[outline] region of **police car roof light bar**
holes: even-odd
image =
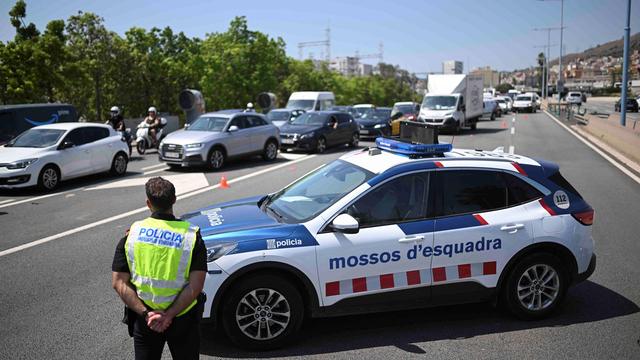
[[[452,145],[444,143],[442,144],[416,144],[407,142],[400,140],[380,137],[376,139],[376,144],[379,149],[389,151],[391,152],[408,156],[412,158],[429,157],[434,157],[441,156],[446,152],[452,151]]]

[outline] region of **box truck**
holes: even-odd
[[[428,77],[427,92],[423,100],[418,119],[419,121],[439,126],[441,130],[457,132],[464,128],[476,129],[476,125],[483,112],[483,81],[481,76],[475,76],[460,74],[430,74]]]

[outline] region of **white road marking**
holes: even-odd
[[[296,160],[304,157],[308,155],[307,154],[293,153],[284,152],[280,152],[279,155],[281,157],[288,160]]]
[[[8,255],[55,240],[105,224],[147,211],[149,209],[145,206],[139,208],[91,223],[75,228],[47,237],[4,250],[0,252],[0,257]],[[310,159],[317,155],[309,155],[302,158],[292,161],[284,163],[268,168],[242,176],[234,179],[228,180],[229,185],[235,183],[289,166],[295,163]],[[178,196],[176,200],[181,200],[221,187],[217,184]]]
[[[75,191],[81,190],[82,188],[78,189],[74,189],[61,192],[44,195],[31,198],[28,198],[10,203],[0,204],[0,208],[2,208],[20,204],[29,202],[43,199],[55,196],[64,194]]]
[[[515,151],[515,146],[511,145],[509,147],[508,153],[513,155]]]
[[[515,128],[513,127],[511,127],[511,135],[515,135]]]
[[[160,167],[165,166],[167,165],[165,163],[161,163],[159,164],[148,166],[141,168],[142,171],[144,171]]]
[[[146,172],[145,172],[141,175],[147,175],[164,171],[169,170],[169,167],[164,167],[166,168],[163,168]]]
[[[74,197],[76,195],[72,193],[70,194],[65,195],[65,199],[66,198]]]
[[[1,201],[0,200],[0,204],[3,204],[14,201],[14,199],[9,199]]]
[[[548,112],[544,111],[549,117],[575,137],[586,145],[601,156],[607,161],[613,165],[633,180],[640,184],[640,178],[626,168],[618,162],[579,135],[573,130],[561,122]]]
[[[173,183],[177,194],[178,195],[209,186],[209,183],[203,173],[191,173],[187,174],[173,175],[164,176],[165,179]],[[136,177],[138,178],[125,179],[85,189],[85,191],[96,190],[104,190],[127,187],[142,186],[151,178],[149,177]]]
[[[516,121],[516,117],[513,117],[512,120],[513,123],[517,122]]]

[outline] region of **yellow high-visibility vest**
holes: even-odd
[[[175,300],[183,288],[187,285],[193,250],[195,245],[198,228],[184,221],[169,221],[151,218],[147,218],[132,225],[125,243],[125,252],[131,275],[131,283],[135,285],[138,296],[149,308],[156,310],[166,310]],[[182,315],[192,308],[198,301],[194,300],[190,305],[181,312],[178,316]]]

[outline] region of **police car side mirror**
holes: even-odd
[[[337,232],[349,234],[355,234],[359,232],[359,224],[357,220],[352,216],[346,213],[340,215],[333,220],[330,227]]]

